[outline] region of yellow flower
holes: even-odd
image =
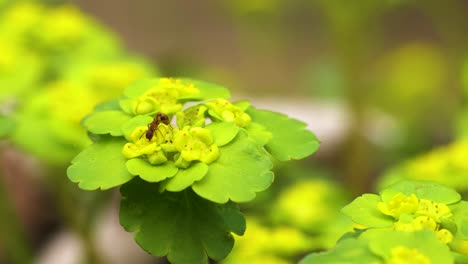
[[[207,102],[206,105],[208,106],[210,115],[211,115],[223,121],[228,122],[234,122],[237,126],[242,127],[247,127],[251,121],[251,117],[238,107],[230,102],[224,99],[217,99],[211,102]]]
[[[133,101],[133,110],[135,114],[145,114],[153,112],[161,112],[169,115],[178,112],[182,110],[182,104],[177,101],[189,95],[194,95],[200,93],[199,89],[195,87],[193,83],[187,82],[182,82],[182,80],[169,78],[160,78],[155,86],[146,91],[143,95]]]
[[[147,158],[150,163],[156,165],[164,163],[168,160],[166,153],[175,151],[175,146],[174,148],[173,142],[174,132],[178,130],[170,125],[159,124],[157,130],[153,132],[153,137],[149,140],[147,139],[146,134],[148,128],[144,126],[139,126],[131,133],[130,138],[133,141],[126,144],[125,145],[122,151],[123,156],[128,159],[134,158],[146,155]]]
[[[413,214],[418,209],[419,203],[418,198],[413,194],[407,196],[400,192],[393,197],[388,203],[382,202],[378,203],[378,208],[383,214],[391,216],[398,220],[401,214]]]
[[[219,156],[219,150],[216,144],[213,143],[213,139],[210,131],[207,129],[199,127],[190,127],[186,126],[181,130],[176,133],[174,137],[174,145],[180,153],[180,155],[174,164],[179,167],[188,167],[192,161],[197,160],[208,164],[216,160]]]
[[[388,260],[387,258],[386,264],[409,264],[407,263],[416,264],[431,264],[431,260],[425,255],[420,252],[416,249],[415,248],[411,249],[406,247],[401,246],[397,246],[391,250],[391,254],[389,258]]]
[[[437,203],[429,200],[423,199],[419,199],[419,205],[418,209],[415,213],[415,214],[420,215],[431,217],[433,219],[438,223],[440,223],[442,218],[444,218],[452,216],[452,214],[450,210],[446,204],[441,203]]]

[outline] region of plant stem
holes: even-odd
[[[333,43],[336,43],[337,55],[344,73],[346,102],[350,115],[350,126],[344,147],[343,173],[345,176],[344,180],[353,195],[358,195],[368,190],[371,184],[370,144],[365,137],[366,110],[368,106],[367,89],[364,78],[363,65],[366,65],[366,46],[368,46],[369,36],[362,32],[366,32],[364,25],[372,17],[362,13],[358,10],[352,10],[345,20],[340,19],[341,13],[335,13],[334,6],[327,3],[323,5],[331,30]]]
[[[67,227],[71,229],[74,233],[78,235],[82,242],[83,248],[83,258],[82,263],[91,264],[99,264],[103,263],[100,256],[97,252],[92,230],[93,221],[91,215],[92,213],[90,208],[83,201],[83,196],[92,195],[92,193],[84,193],[80,191],[70,182],[68,180],[61,169],[54,169],[51,181],[54,186],[53,187],[58,202],[57,206]],[[95,197],[91,197],[92,202],[98,203],[100,201],[96,201]]]
[[[2,242],[11,261],[16,264],[27,264],[32,263],[32,254],[26,239],[24,232],[21,228],[20,222],[15,212],[13,207],[9,201],[3,177],[3,171],[0,170],[0,237],[4,239]]]

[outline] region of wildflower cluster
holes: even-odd
[[[415,231],[425,229],[434,231],[436,235],[442,242],[447,243],[451,242],[453,239],[452,233],[448,230],[441,227],[442,221],[448,219],[453,216],[448,206],[443,203],[437,203],[433,201],[425,199],[418,199],[415,194],[407,196],[400,192],[399,191],[388,203],[382,202],[378,203],[378,208],[383,214],[391,216],[395,218],[394,229],[404,231]]]
[[[310,261],[329,261],[358,252],[363,255],[355,259],[360,261],[367,258],[376,263],[466,263],[467,258],[466,245],[468,241],[466,210],[468,203],[461,200],[461,196],[452,189],[432,182],[414,181],[401,181],[382,191],[380,195],[364,194],[342,209],[343,213],[351,218],[355,224],[359,224],[359,229],[342,237],[333,251],[322,254],[312,254],[300,263],[314,263]],[[348,242],[356,245],[353,253]]]
[[[81,119],[92,110],[96,104],[119,95],[126,86],[135,80],[155,75],[156,71],[143,60],[128,55],[114,35],[91,18],[83,14],[78,8],[71,4],[46,5],[37,1],[9,1],[0,10],[0,87],[0,110],[8,109],[6,114],[9,119],[14,121],[14,128],[9,131],[9,137],[15,145],[51,164],[63,166],[81,150],[91,143],[80,123]],[[33,129],[35,136],[30,136]]]
[[[199,262],[209,257],[219,259],[227,255],[233,244],[232,232],[241,235],[245,227],[245,220],[239,216],[236,221],[229,222],[232,215],[241,215],[233,202],[249,202],[260,192],[268,188],[273,180],[271,157],[284,160],[304,158],[317,150],[318,142],[315,136],[305,129],[305,124],[278,113],[255,109],[247,101],[229,102],[229,91],[220,85],[189,79],[157,78],[138,81],[128,87],[121,98],[100,105],[82,121],[94,142],[74,159],[67,172],[70,179],[85,190],[106,189],[122,185],[121,223],[129,231],[137,231],[136,240],[145,249],[157,256],[167,255],[175,263]],[[167,225],[176,224],[179,228],[192,226],[188,233],[162,237],[161,231],[155,232],[154,222],[167,232],[175,229]],[[222,237],[220,246],[203,239],[213,239],[211,234],[207,237],[189,234],[192,232],[201,232],[205,229]],[[165,220],[178,207],[177,219]],[[177,243],[184,243],[191,249],[174,248]],[[192,237],[199,237],[201,241],[191,241]],[[151,212],[142,208],[155,207]],[[158,205],[148,203],[158,199]],[[158,190],[145,192],[140,189]],[[193,218],[204,218],[193,222]],[[197,215],[196,210],[204,210]]]
[[[403,179],[418,180],[428,180],[441,183],[448,186],[455,188],[457,191],[464,192],[468,189],[468,164],[466,161],[466,149],[468,149],[468,139],[460,139],[446,146],[439,147],[427,153],[409,160],[408,161],[389,170],[380,181],[380,186],[385,187],[393,183]]]

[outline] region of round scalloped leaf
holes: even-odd
[[[465,254],[461,254],[456,252],[452,252],[453,258],[454,256],[455,262],[453,263],[468,263],[468,255]]]
[[[71,159],[81,150],[77,146],[64,144],[58,141],[57,137],[51,127],[45,124],[50,121],[39,117],[26,115],[19,115],[13,131],[11,131],[10,137],[15,144],[27,152],[49,163],[63,166],[64,164],[68,164]],[[83,138],[87,139],[85,132],[83,129]]]
[[[216,161],[210,164],[208,172],[202,180],[194,183],[192,187],[197,194],[206,199],[219,203],[226,203],[229,199],[235,202],[246,202],[255,198],[256,192],[262,191],[269,187],[273,180],[273,173],[271,172],[272,164],[268,154],[246,135],[245,131],[239,131],[237,137],[227,145],[219,149],[220,155]]]
[[[172,177],[177,174],[178,168],[171,162],[166,162],[160,165],[152,165],[145,160],[139,158],[135,158],[127,161],[126,165],[129,172],[133,175],[138,175],[144,180],[148,182],[159,182],[168,178]]]
[[[144,79],[133,82],[124,90],[124,96],[128,97],[129,98],[137,98],[144,94],[147,90],[151,88],[158,83],[158,79]]]
[[[174,192],[178,192],[183,190],[190,186],[195,182],[201,180],[205,176],[208,171],[209,166],[207,164],[200,162],[196,162],[186,169],[179,169],[176,175],[161,184],[161,189],[170,191]]]
[[[119,101],[119,107],[126,113],[131,114],[129,115],[134,115],[135,113],[133,108],[134,106],[134,99],[122,99],[120,100]]]
[[[205,128],[210,130],[213,137],[214,143],[219,147],[226,145],[234,139],[239,131],[239,127],[233,123],[231,122],[215,122],[205,127]]]
[[[445,186],[438,183],[426,181],[417,181],[403,180],[392,185],[385,189],[381,193],[382,201],[386,202],[390,201],[396,194],[400,192],[408,196],[408,195],[415,194],[419,198],[431,200],[438,203],[444,203],[449,204],[454,203],[460,200],[461,198],[460,194],[453,189]]]
[[[181,78],[180,80],[185,83],[188,82],[193,83],[195,87],[199,89],[201,93],[194,95],[189,95],[186,97],[184,97],[178,98],[182,100],[185,99],[204,100],[218,98],[228,99],[231,95],[228,89],[220,85],[203,81],[191,79],[189,78]]]
[[[14,128],[14,122],[9,118],[4,116],[0,116],[0,138],[2,138],[8,135]]]
[[[242,100],[240,101],[234,102],[233,104],[238,107],[243,111],[246,111],[251,105],[249,101],[247,100]]]
[[[68,167],[67,172],[69,179],[73,182],[78,183],[80,188],[86,190],[94,190],[100,188],[104,190],[118,186],[127,182],[134,177],[127,171],[126,164],[126,160],[121,153],[126,141],[117,139],[108,138],[101,141],[97,141],[77,155],[72,161],[72,165]]]
[[[319,147],[319,142],[315,135],[310,131],[306,129],[306,124],[295,119],[292,119],[283,114],[264,110],[258,110],[252,107],[251,107],[246,111],[251,117],[253,122],[259,123],[269,130],[272,134],[272,139],[264,146],[274,157],[281,161],[286,161],[292,159],[302,159],[314,153]]]
[[[427,230],[423,230],[412,232],[397,231],[390,229],[370,229],[363,233],[360,238],[361,239],[369,241],[369,247],[372,252],[386,260],[390,259],[392,251],[395,247],[403,247],[409,249],[416,249],[421,254],[429,258],[432,263],[444,264],[455,263],[448,246],[438,240],[432,231]]]
[[[143,249],[155,256],[166,256],[172,264],[207,264],[209,259],[220,260],[227,256],[231,250],[234,242],[231,232],[242,235],[245,230],[245,220],[237,207],[231,203],[221,205],[207,201],[194,194],[191,190],[180,192],[158,192],[159,184],[145,182],[135,177],[135,179],[121,187],[122,199],[120,210],[120,223],[128,232],[135,232],[135,240]]]
[[[457,226],[457,230],[456,237],[460,239],[467,240],[468,240],[468,202],[464,201],[461,201],[449,207],[453,215],[454,220]]]
[[[366,241],[358,240],[354,238],[340,240],[340,241],[332,250],[320,253],[314,253],[310,254],[300,261],[299,264],[312,264],[319,263],[338,264],[361,263],[382,263],[380,259],[372,253],[369,249]]]
[[[263,126],[257,123],[253,122],[246,128],[246,130],[250,138],[251,137],[259,146],[263,146],[266,144],[270,141],[272,137],[272,133],[269,131]]]
[[[393,222],[394,222],[393,218],[385,215],[378,210],[377,205],[381,200],[379,196],[374,194],[364,194],[353,201],[345,207],[341,209],[341,212],[350,217],[351,217],[352,221],[358,224],[368,227],[387,227],[392,226]]]
[[[129,121],[122,125],[121,129],[123,133],[123,134],[128,141],[132,141],[130,138],[130,136],[135,129],[140,126],[146,126],[153,121],[153,118],[149,116],[145,115],[139,115],[130,119]]]
[[[100,111],[104,111],[117,110],[121,111],[121,109],[119,103],[120,100],[118,99],[113,99],[115,100],[111,100],[105,101],[97,105],[96,106],[94,109],[95,112]]]
[[[124,134],[121,129],[122,125],[126,123],[131,120],[131,116],[121,111],[109,110],[111,111],[101,111],[95,112],[90,115],[83,120],[83,126],[87,128],[87,130],[94,134],[109,134],[113,136],[120,136]]]

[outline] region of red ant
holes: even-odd
[[[155,116],[152,122],[147,125],[148,129],[145,134],[145,136],[148,140],[149,141],[153,138],[155,131],[159,130],[158,129],[159,124],[164,123],[162,124],[169,125],[170,125],[170,120],[168,116],[162,113],[158,112]]]

